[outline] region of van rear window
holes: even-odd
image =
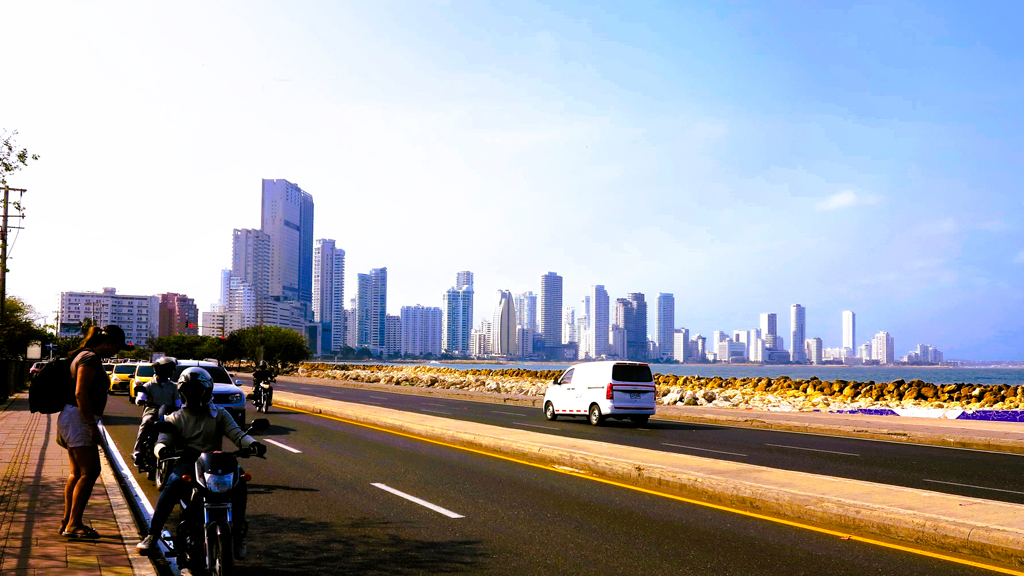
[[[617,364],[612,367],[612,380],[620,382],[653,382],[653,377],[649,365],[639,365]]]

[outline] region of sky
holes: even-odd
[[[842,310],[857,312],[859,343],[882,329],[892,333],[899,355],[922,343],[938,346],[948,358],[1024,360],[1024,40],[1016,26],[1024,14],[1020,3],[855,3],[758,2],[672,3],[307,2],[45,3],[0,0],[6,59],[0,78],[0,129],[19,131],[16,142],[41,158],[8,180],[26,192],[27,219],[12,249],[8,290],[52,317],[62,291],[115,287],[124,294],[186,293],[205,311],[218,297],[219,270],[230,266],[231,229],[260,227],[260,179],[287,178],[314,196],[316,238],[333,238],[346,252],[346,301],[359,271],[388,267],[388,313],[413,304],[436,306],[460,269],[475,272],[477,321],[491,315],[499,289],[539,292],[540,276],[553,270],[564,277],[564,304],[576,306],[592,284],[604,284],[613,300],[633,291],[647,294],[651,335],[658,292],[675,294],[676,325],[697,333],[755,328],[760,312],[776,312],[788,348],[790,304],[807,307],[807,335],[840,347]]]

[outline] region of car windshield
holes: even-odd
[[[612,370],[612,379],[619,382],[643,382],[648,383],[654,381],[649,365],[615,364]]]
[[[154,368],[151,366],[139,366],[135,376],[144,377],[152,377],[154,374]]]
[[[136,369],[136,365],[118,365],[114,367],[114,374],[133,374]]]
[[[233,384],[232,380],[224,368],[216,366],[199,366],[209,373],[214,383],[229,384]],[[175,382],[182,372],[191,366],[183,366],[179,365],[176,369],[173,378]]]

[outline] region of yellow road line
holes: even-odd
[[[754,518],[838,537],[842,539],[856,541],[964,565],[1016,576],[1024,576],[1024,572],[900,545],[822,528],[801,523],[674,495],[567,470],[563,468],[535,463],[499,454],[452,444],[329,415],[278,405],[280,407],[297,412],[320,417],[434,444],[465,451],[576,477],[656,496]]]

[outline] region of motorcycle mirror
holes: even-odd
[[[253,420],[250,425],[250,429],[257,431],[263,431],[269,428],[269,420],[261,418]]]

